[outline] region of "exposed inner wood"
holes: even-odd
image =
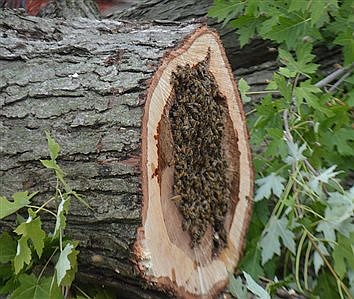
[[[185,296],[195,296],[199,295],[212,296],[222,287],[226,285],[227,277],[227,271],[232,271],[237,263],[242,249],[244,236],[248,223],[251,206],[250,198],[252,194],[252,172],[246,127],[241,103],[235,83],[223,49],[216,34],[204,27],[199,29],[176,50],[171,52],[153,78],[148,93],[143,122],[143,137],[142,142],[143,160],[142,169],[145,187],[143,191],[143,229],[139,240],[136,245],[140,255],[139,265],[145,275],[153,281],[179,288],[177,291]],[[182,229],[182,215],[173,201],[174,168],[173,159],[173,140],[171,136],[169,120],[167,113],[171,105],[170,101],[173,88],[171,84],[171,76],[178,66],[182,67],[188,64],[193,66],[202,61],[206,58],[210,50],[209,69],[218,84],[220,92],[225,98],[225,104],[227,111],[225,130],[222,145],[228,164],[228,175],[230,179],[232,195],[230,208],[227,214],[224,225],[227,232],[227,244],[217,257],[212,256],[212,237],[213,231],[210,225],[200,243],[192,248],[190,235]],[[239,175],[242,169],[242,176]]]

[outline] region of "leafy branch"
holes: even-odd
[[[267,277],[266,289],[271,294],[284,290],[324,298],[352,298],[354,291],[354,253],[352,243],[354,232],[353,216],[354,212],[354,187],[346,190],[344,185],[354,163],[354,133],[352,129],[354,98],[353,88],[354,80],[354,39],[352,33],[354,22],[351,12],[354,8],[353,1],[299,1],[295,0],[265,1],[216,0],[208,13],[237,31],[241,47],[254,37],[269,39],[278,45],[278,59],[281,65],[264,91],[264,97],[248,115],[251,139],[255,154],[253,160],[257,174],[254,211],[249,230],[247,247],[239,268],[250,275],[263,286],[260,278]],[[323,79],[318,71],[321,66],[315,63],[316,59],[313,48],[320,44],[330,47],[338,46],[342,48],[344,66],[336,69]],[[230,292],[239,298],[248,298],[247,289],[260,298],[267,298],[252,291],[247,282],[239,277],[230,279]],[[241,79],[239,83],[240,91],[245,102],[251,102],[253,93],[245,80]]]
[[[16,235],[12,237],[9,233],[3,232],[0,237],[0,294],[10,294],[9,299],[26,298],[66,298],[77,271],[78,242],[68,239],[64,233],[70,203],[73,197],[88,206],[81,196],[76,193],[65,180],[65,174],[57,162],[60,149],[59,145],[46,131],[50,160],[41,160],[42,165],[54,172],[56,179],[55,194],[39,206],[33,205],[31,202],[39,192],[28,193],[28,191],[15,193],[12,197],[13,201],[8,200],[4,197],[0,196],[0,220],[18,212],[23,208],[27,208],[28,218],[20,221],[14,231]],[[54,232],[48,234],[43,230],[40,215],[42,211],[47,212],[55,218]],[[54,203],[57,207],[55,212],[46,207]],[[52,276],[44,276],[47,272],[52,272]],[[38,267],[42,269],[36,275]]]

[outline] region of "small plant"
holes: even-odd
[[[0,220],[15,213],[22,209],[27,208],[27,218],[17,215],[16,221],[17,226],[14,230],[15,236],[4,231],[0,236],[0,295],[9,294],[9,299],[38,298],[48,298],[53,299],[66,298],[77,271],[78,242],[67,238],[64,233],[66,225],[66,216],[69,210],[70,202],[74,197],[87,206],[87,203],[65,182],[64,173],[56,161],[61,148],[47,132],[46,134],[50,156],[50,160],[40,160],[45,167],[54,171],[56,179],[55,194],[40,206],[31,205],[31,200],[36,196],[38,192],[31,193],[27,192],[18,192],[13,195],[12,201],[0,196]],[[40,214],[44,212],[48,213],[56,219],[53,233],[48,233],[43,230]],[[55,213],[46,207],[54,202],[57,207]]]
[[[237,30],[242,47],[253,37],[269,39],[278,45],[280,67],[264,92],[265,96],[254,108],[248,117],[251,140],[254,151],[254,164],[257,174],[254,211],[247,237],[247,246],[239,267],[244,273],[238,277],[230,276],[230,292],[239,298],[249,298],[248,290],[259,298],[267,298],[275,294],[296,292],[311,298],[354,298],[354,226],[353,222],[354,206],[354,187],[345,190],[345,182],[354,165],[354,142],[353,117],[354,95],[353,90],[354,74],[353,0],[307,1],[290,0],[264,1],[216,0],[208,14]],[[317,45],[342,48],[344,65],[325,77],[321,76],[313,49]],[[240,91],[247,96],[253,95],[244,79],[240,81]],[[267,292],[260,290],[260,285],[266,288]]]

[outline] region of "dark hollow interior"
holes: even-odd
[[[169,117],[173,141],[174,173],[173,199],[178,207],[183,217],[182,228],[190,233],[193,247],[200,242],[210,224],[213,230],[213,252],[217,253],[226,245],[226,232],[224,227],[225,217],[230,205],[230,182],[226,175],[228,167],[222,145],[225,130],[226,116],[227,110],[224,97],[219,91],[214,77],[209,70],[208,63],[208,57],[204,60],[192,67],[189,65],[178,67],[172,75],[171,84],[173,88],[172,95],[172,105],[169,111]]]

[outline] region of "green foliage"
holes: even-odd
[[[353,298],[354,282],[354,251],[353,247],[354,231],[353,217],[354,213],[354,187],[345,190],[343,186],[349,173],[353,171],[354,159],[354,133],[353,129],[354,85],[353,67],[354,55],[354,1],[322,0],[310,1],[294,0],[266,1],[217,0],[208,14],[236,30],[242,47],[253,38],[269,39],[278,46],[278,59],[281,66],[275,73],[265,92],[266,96],[254,108],[248,118],[251,140],[254,151],[253,162],[257,173],[254,210],[247,237],[247,247],[238,268],[249,274],[258,282],[261,276],[269,294],[276,293],[279,288],[286,288],[313,298]],[[320,65],[313,49],[319,45],[325,45],[329,48],[341,47],[343,55],[343,68],[341,73],[333,72],[331,81],[321,81]],[[230,276],[230,292],[239,298],[250,298],[248,293],[250,281]],[[242,96],[250,97],[252,93],[247,83],[242,79],[240,89]],[[251,291],[257,298],[261,295]]]
[[[60,151],[60,147],[50,135],[46,133],[50,159],[41,161],[45,167],[54,171],[56,178],[55,194],[40,207],[33,206],[31,200],[39,193],[17,192],[12,197],[14,201],[9,201],[4,197],[0,197],[0,220],[27,207],[27,220],[18,215],[18,225],[14,230],[14,236],[4,231],[0,236],[0,294],[9,294],[9,299],[24,298],[49,299],[63,299],[67,289],[71,287],[77,271],[78,242],[70,240],[63,234],[66,226],[66,216],[69,211],[70,202],[73,197],[88,205],[78,194],[74,192],[66,182],[64,172],[56,161]],[[43,230],[40,216],[40,212],[46,212],[55,217],[55,227],[53,233],[48,233]],[[57,206],[56,213],[46,208],[51,203]]]

